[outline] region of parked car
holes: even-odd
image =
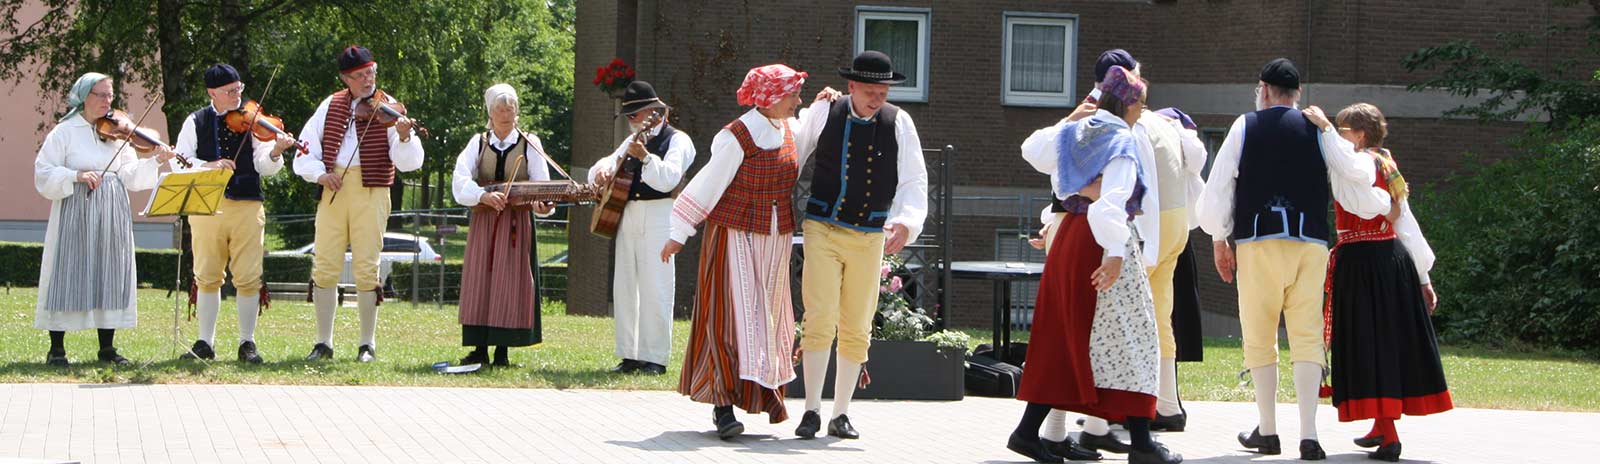
[[[388,277],[391,273],[394,262],[413,262],[414,260],[428,262],[443,262],[443,257],[432,248],[427,238],[403,233],[385,233],[379,262],[380,282],[387,289]],[[341,284],[355,285],[351,264],[353,258],[347,246],[344,264],[340,279]],[[315,255],[314,244],[309,244],[296,249],[270,252],[269,255]]]

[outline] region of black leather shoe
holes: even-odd
[[[46,365],[61,367],[66,367],[70,364],[65,352],[66,351],[47,351]]]
[[[306,361],[333,360],[334,356],[334,353],[331,347],[322,343],[316,343],[312,350],[305,358]]]
[[[1379,460],[1390,462],[1399,462],[1402,448],[1401,443],[1397,441],[1386,445],[1381,445],[1378,449],[1367,454],[1368,459]]]
[[[1092,450],[1121,454],[1128,454],[1131,450],[1131,445],[1117,439],[1116,435],[1110,431],[1104,435],[1097,435],[1086,432],[1081,432],[1079,437],[1078,442],[1082,447]]]
[[[1366,448],[1375,448],[1381,445],[1384,437],[1381,435],[1375,435],[1353,439],[1354,444],[1359,447]]]
[[[189,351],[180,355],[179,359],[186,360],[204,359],[212,361],[215,357],[214,349],[209,344],[202,340],[197,340],[192,346]]]
[[[641,362],[630,359],[623,359],[621,362],[609,370],[609,372],[619,374],[625,374],[632,373],[638,370]]]
[[[256,344],[252,341],[244,341],[239,345],[237,355],[238,361],[253,364],[261,364],[264,360],[258,355]]]
[[[490,363],[486,353],[478,351],[473,351],[459,361],[459,365],[466,365],[475,364],[486,365]]]
[[[1129,464],[1174,464],[1182,462],[1183,458],[1180,454],[1172,453],[1162,444],[1156,442],[1154,450],[1147,451],[1136,449],[1129,453]]]
[[[357,361],[363,363],[369,363],[374,361],[376,357],[374,348],[369,345],[361,345],[358,349]]]
[[[846,414],[842,414],[828,422],[828,435],[844,439],[855,439],[859,438],[859,433],[853,428]]]
[[[726,407],[726,410],[720,407],[715,410],[715,423],[719,438],[723,440],[728,440],[737,436],[743,433],[744,427],[742,423],[737,421],[731,407]]]
[[[493,360],[490,367],[510,367],[509,357],[506,348],[503,346],[497,349]]]
[[[1041,463],[1063,463],[1062,457],[1052,454],[1047,448],[1046,441],[1038,437],[1027,437],[1019,435],[1014,432],[1009,438],[1006,448],[1031,459],[1036,462]]]
[[[666,371],[666,367],[662,365],[648,362],[644,362],[640,361],[638,369],[634,372],[645,375],[663,375]]]
[[[1261,435],[1258,427],[1248,434],[1242,433],[1238,434],[1237,438],[1242,447],[1251,449],[1253,452],[1266,455],[1276,455],[1281,454],[1281,445],[1278,435]]]
[[[1186,412],[1180,412],[1179,414],[1168,416],[1157,414],[1150,424],[1151,431],[1182,432],[1186,427],[1187,417]]]
[[[1051,454],[1062,458],[1066,460],[1077,461],[1099,461],[1104,457],[1099,453],[1081,446],[1069,436],[1061,442],[1040,438],[1046,449]]]
[[[802,439],[813,439],[821,428],[820,414],[816,411],[809,410],[804,412],[800,423],[795,430],[795,434]]]
[[[1326,459],[1326,454],[1317,440],[1306,439],[1302,439],[1299,446],[1300,454],[1300,460],[1315,461]]]
[[[115,347],[109,347],[100,349],[97,355],[99,361],[111,363],[117,365],[127,365],[131,363],[128,359],[120,355]]]

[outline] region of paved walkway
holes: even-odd
[[[647,462],[656,463],[1019,462],[1020,458],[1002,447],[1023,406],[1013,399],[972,398],[958,402],[856,402],[851,414],[864,439],[851,441],[822,438],[805,442],[792,438],[802,404],[790,401],[791,421],[768,425],[762,416],[740,414],[748,435],[732,441],[719,441],[710,430],[711,409],[669,392],[371,387],[322,387],[222,385],[88,385],[28,384],[0,386],[0,462],[180,463],[487,462]],[[1458,409],[1438,416],[1405,419],[1399,423],[1408,460],[1459,463],[1496,462],[1592,462],[1600,453],[1600,414]],[[1245,403],[1189,402],[1189,431],[1162,435],[1158,438],[1193,462],[1219,463],[1291,460],[1299,436],[1292,405],[1279,405],[1286,456],[1254,459],[1235,445],[1233,434],[1254,426],[1255,407]],[[1322,407],[1319,426],[1332,462],[1366,462],[1349,439],[1364,433],[1367,423],[1339,424],[1331,408]],[[1110,455],[1108,461],[1121,462],[1124,456]]]

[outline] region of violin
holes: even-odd
[[[386,129],[392,127],[402,117],[406,116],[406,107],[398,101],[388,102],[390,98],[381,90],[376,90],[372,96],[362,99],[360,104],[355,107],[353,118],[364,125],[374,125]],[[413,119],[413,129],[419,136],[428,137],[428,131],[420,122]]]
[[[293,135],[284,130],[284,122],[280,117],[264,113],[258,103],[247,99],[239,108],[228,112],[224,116],[224,123],[229,130],[238,133],[249,133],[257,140],[263,142],[274,142],[279,136],[293,138]],[[308,154],[309,150],[306,142],[297,140],[295,144],[300,154]]]
[[[116,140],[124,140],[138,152],[148,152],[159,147],[165,147],[170,149],[153,129],[137,126],[129,120],[126,114],[120,110],[113,110],[95,121],[94,125],[97,134],[102,138]],[[178,163],[185,168],[192,168],[191,163],[182,156],[177,156]]]

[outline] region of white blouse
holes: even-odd
[[[323,163],[322,136],[329,105],[332,99],[331,95],[324,99],[307,122],[299,135],[299,139],[307,144],[308,153],[296,157],[293,164],[293,172],[309,182],[315,183],[319,177],[328,171]],[[398,131],[392,126],[386,129],[390,148],[389,156],[394,167],[400,172],[410,172],[421,168],[424,160],[424,153],[420,138],[414,135],[405,143],[400,142]],[[354,160],[359,144],[357,140],[358,124],[352,123],[347,127],[339,152],[336,157],[335,168],[348,167]],[[358,103],[352,102],[352,109]]]
[[[102,140],[89,122],[80,117],[72,117],[53,128],[47,136],[37,155],[35,163],[35,185],[37,193],[49,200],[60,200],[72,195],[78,174],[83,171],[99,172],[110,163],[108,173],[119,177],[128,192],[147,190],[155,187],[160,179],[160,163],[153,157],[139,159],[131,145],[118,140]]]
[[[1102,172],[1101,196],[1090,205],[1087,215],[1095,240],[1105,251],[1107,257],[1125,257],[1125,247],[1131,233],[1125,206],[1131,198],[1136,184],[1139,168],[1132,160],[1119,157],[1111,160]],[[1061,131],[1068,121],[1063,120],[1052,126],[1037,130],[1025,140],[1021,148],[1024,159],[1039,172],[1050,174],[1052,191],[1058,183],[1056,174],[1059,154],[1057,141]],[[1143,262],[1146,267],[1154,267],[1158,258],[1151,250],[1151,245],[1159,243],[1159,216],[1154,173],[1146,169],[1146,190],[1140,206],[1145,213],[1135,217],[1134,224],[1144,242]],[[1153,160],[1143,159],[1154,155],[1146,140],[1139,148],[1141,160],[1147,166],[1153,166]],[[1104,114],[1128,127],[1122,120],[1103,109],[1095,114]],[[1058,200],[1067,198],[1077,192],[1056,193]],[[1135,139],[1142,139],[1143,135],[1134,133]]]
[[[679,201],[686,197],[705,211],[713,211],[720,199],[743,163],[744,152],[737,139],[728,129],[723,128],[714,136],[711,146],[711,158],[689,182],[679,196]],[[801,121],[793,118],[785,120],[768,118],[752,108],[738,119],[745,125],[755,146],[765,150],[777,149],[783,142],[782,124],[787,121],[792,128]],[[674,213],[671,218],[671,240],[682,244],[695,234],[698,223],[693,223]],[[789,214],[789,211],[779,211],[773,206],[773,214]],[[795,140],[797,151],[801,149],[801,140]]]
[[[480,161],[482,132],[473,136],[458,155],[452,174],[452,191],[454,199],[463,206],[472,207],[480,203],[480,198],[487,191],[479,186],[475,179]],[[504,150],[510,148],[519,142],[519,135],[528,136],[528,145],[524,154],[529,174],[529,180],[539,181],[551,179],[541,140],[537,136],[516,129],[502,141],[490,131],[489,141],[494,148]],[[506,169],[510,169],[514,158],[508,157]],[[548,216],[554,212],[540,215],[536,213],[540,218]]]
[[[690,136],[681,130],[677,130],[669,142],[666,154],[662,156],[651,153],[645,157],[649,160],[641,166],[640,178],[644,184],[660,192],[670,192],[679,185],[692,164],[697,153]],[[601,172],[608,172],[615,169],[618,159],[625,156],[633,138],[628,137],[609,155],[598,160],[589,170],[588,181],[593,184]],[[657,126],[650,131],[651,136],[659,135],[662,126]]]
[[[246,135],[253,147],[253,166],[261,178],[268,178],[278,173],[284,165],[284,161],[281,155],[275,161],[271,155],[276,142],[270,141],[263,142],[248,134]],[[197,132],[194,116],[190,115],[185,118],[181,129],[173,147],[176,154],[190,161],[194,168],[198,168],[206,162],[197,158]],[[176,170],[180,168],[177,156],[169,162],[172,169]],[[219,126],[218,130],[228,130]],[[288,150],[298,150],[292,147]]]

